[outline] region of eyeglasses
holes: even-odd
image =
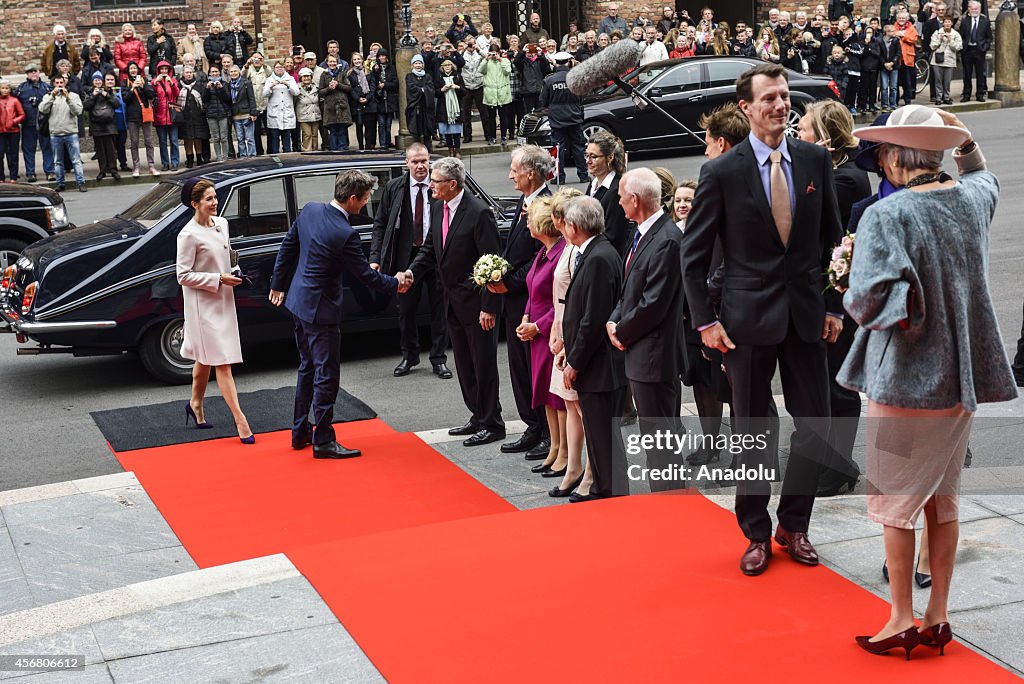
[[[592,154],[586,153],[588,154],[584,154],[584,159],[587,161],[591,161],[603,158],[607,156],[603,154]]]

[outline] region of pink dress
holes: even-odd
[[[228,222],[221,217],[212,217],[216,227],[210,228],[199,225],[194,218],[183,227],[177,238],[176,275],[183,292],[184,308],[184,336],[181,355],[205,365],[215,366],[241,363],[242,359],[239,334],[232,287],[219,284],[220,273],[230,273]]]
[[[543,247],[539,250],[533,265],[527,275],[526,282],[529,295],[525,311],[529,321],[538,325],[539,333],[529,342],[531,380],[533,396],[532,407],[548,406],[563,411],[565,406],[563,399],[549,391],[554,358],[549,348],[550,334],[555,314],[553,297],[554,271],[565,246],[564,240],[560,240],[547,250]]]

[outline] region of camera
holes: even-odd
[[[303,54],[303,47],[301,46],[295,45],[297,46],[292,46],[292,50],[291,54],[294,56],[298,56]]]

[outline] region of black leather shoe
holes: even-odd
[[[557,477],[563,477],[567,471],[567,467],[563,467],[562,469],[556,471],[549,468],[547,472],[542,472],[542,477],[550,478]]]
[[[971,96],[966,96],[961,98],[960,102],[963,103],[969,102],[971,98],[969,97]]]
[[[438,364],[433,364],[433,373],[441,379],[451,379],[453,375],[452,371],[447,367],[445,363]]]
[[[294,450],[301,450],[305,448],[310,445],[312,441],[310,437],[306,437],[301,439],[297,439],[293,437],[291,441],[291,448]]]
[[[482,429],[462,443],[464,446],[469,447],[478,446],[502,440],[506,435],[505,431],[494,431]]]
[[[313,446],[313,457],[316,459],[344,459],[357,457],[361,456],[361,451],[357,449],[350,449],[343,446],[334,441],[325,444]]]
[[[449,429],[448,434],[452,436],[465,436],[474,435],[479,431],[479,427],[471,420],[462,426]]]
[[[410,372],[411,368],[419,364],[419,359],[412,360],[404,357],[401,362],[396,366],[393,372],[395,377],[401,377],[406,375]]]
[[[817,487],[816,496],[820,498],[825,498],[835,496],[843,493],[852,494],[859,479],[859,475],[841,475],[838,477],[833,476],[827,478],[822,478]]]
[[[550,464],[539,464],[531,467],[531,472],[541,474],[546,474],[551,472]]]
[[[530,461],[546,459],[550,451],[550,439],[543,439],[533,448],[526,452],[524,459]]]
[[[501,445],[501,452],[506,453],[513,453],[526,452],[537,446],[541,440],[538,434],[526,432],[519,439]]]

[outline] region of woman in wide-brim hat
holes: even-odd
[[[893,111],[885,125],[854,130],[855,137],[880,144],[875,157],[895,184],[906,188],[871,205],[860,219],[844,308],[861,327],[837,380],[844,386],[868,394],[868,516],[883,525],[892,603],[890,619],[875,635],[856,638],[867,652],[882,653],[895,648],[909,652],[920,643],[942,648],[953,638],[948,619],[948,599],[958,539],[959,485],[972,419],[979,403],[1012,400],[1017,394],[987,284],[989,227],[998,200],[999,182],[986,168],[980,150],[964,126],[952,113],[912,104]],[[932,578],[931,595],[919,629],[915,624],[912,597],[916,521],[923,510],[928,522]],[[950,148],[962,174],[959,183],[942,172],[943,151]]]

